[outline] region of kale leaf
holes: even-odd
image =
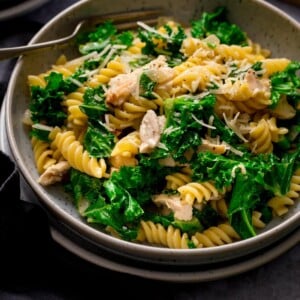
[[[286,95],[290,101],[294,101],[295,104],[298,104],[300,101],[300,77],[299,73],[300,67],[300,62],[291,62],[284,71],[278,72],[270,76],[271,84],[271,96],[272,104],[270,105],[271,109],[276,107],[282,95]]]
[[[109,157],[112,150],[115,144],[115,136],[109,131],[100,123],[93,122],[89,122],[89,124],[86,132],[84,137],[83,144],[85,148],[91,156],[99,158],[102,158]],[[94,125],[97,124],[96,126]]]
[[[88,116],[89,120],[93,120],[97,121],[101,119],[101,117],[105,115],[104,114],[108,112],[108,108],[105,102],[105,97],[104,93],[105,93],[103,88],[100,84],[100,86],[96,88],[87,88],[83,96],[83,103],[79,106],[80,110]]]
[[[64,95],[62,87],[64,82],[62,74],[54,72],[51,72],[45,79],[47,83],[45,88],[38,86],[31,86],[31,97],[29,107],[31,114],[31,118],[34,123],[42,123],[46,124],[50,126],[59,126],[63,125],[67,115],[62,111],[62,107],[61,103]]]
[[[221,43],[230,45],[234,44],[241,45],[245,45],[247,42],[247,37],[245,33],[236,24],[230,23],[227,19],[227,10],[224,6],[220,6],[215,9],[212,13],[204,12],[200,19],[191,22],[191,33],[193,37],[200,38],[205,38],[212,34],[216,35],[219,39]]]
[[[142,53],[148,55],[156,56],[161,54],[173,59],[177,58],[181,61],[183,60],[183,56],[179,50],[180,50],[182,43],[186,36],[183,27],[179,25],[176,26],[176,30],[171,28],[167,23],[164,27],[166,31],[166,34],[161,34],[157,31],[139,30],[138,35],[141,40],[146,45],[142,49]]]

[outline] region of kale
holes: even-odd
[[[193,209],[193,215],[197,217],[202,226],[202,230],[199,231],[202,231],[212,226],[216,226],[218,224],[220,216],[219,215],[211,206],[207,205],[205,205],[202,210]]]
[[[299,73],[300,67],[300,62],[291,62],[284,71],[277,72],[270,76],[271,86],[271,97],[272,103],[270,106],[271,109],[274,109],[277,105],[282,95],[286,95],[289,101],[293,101],[296,105],[300,102],[300,77]]]
[[[105,198],[102,196],[103,192],[103,180],[93,177],[92,177],[73,168],[71,168],[70,173],[70,178],[69,182],[65,184],[65,190],[70,193],[73,197],[76,208],[82,213],[85,209],[91,205],[96,205],[101,207],[105,205]]]
[[[121,237],[127,240],[133,240],[137,235],[137,228],[128,228],[126,225],[128,221],[132,221],[133,216],[138,217],[141,211],[140,207],[132,197],[122,190],[122,188],[113,184],[112,182],[108,182],[104,179],[95,178],[74,169],[71,169],[70,174],[70,181],[65,186],[66,191],[73,195],[74,202],[81,215],[87,219],[87,222],[97,224],[104,229],[106,226],[110,226],[119,233]]]
[[[38,129],[36,128],[32,128],[32,130],[31,130],[29,135],[31,136],[29,137],[35,137],[39,140],[46,142],[50,142],[49,137],[49,130]]]
[[[93,120],[98,121],[104,114],[108,112],[108,108],[105,102],[105,98],[104,91],[103,87],[100,85],[99,87],[92,89],[94,88],[87,88],[83,96],[83,104],[80,105],[80,110],[88,116],[89,120]]]
[[[150,100],[156,98],[153,92],[156,85],[156,82],[151,79],[145,72],[143,72],[140,77],[139,83],[140,89],[139,88],[140,93],[140,96],[144,97]]]
[[[65,79],[64,78],[63,84],[61,88],[63,90],[64,94],[68,94],[76,90],[80,85],[82,83],[86,81],[87,77],[83,68],[78,68],[73,74]]]
[[[138,35],[141,40],[146,45],[142,49],[142,53],[148,55],[156,56],[162,54],[166,56],[174,59],[175,57],[181,61],[183,60],[183,56],[179,50],[180,50],[182,43],[186,36],[183,28],[179,24],[174,31],[169,25],[164,25],[165,31],[166,29],[166,34],[162,34],[157,31],[139,30]]]
[[[229,207],[228,212],[229,222],[242,238],[245,239],[256,235],[256,233],[252,223],[252,214],[255,206],[260,200],[259,193],[260,195],[261,186],[256,182],[254,177],[250,176],[245,176],[240,173],[239,172],[236,176]]]
[[[143,217],[143,220],[147,221],[151,221],[156,224],[159,223],[160,225],[161,223],[164,228],[168,228],[170,226],[180,229],[180,232],[185,233],[186,233],[190,236],[191,236],[197,232],[202,231],[203,231],[203,227],[201,223],[197,217],[193,216],[191,220],[181,220],[174,218],[174,214],[172,213],[171,213],[167,215],[160,215],[156,213],[148,212],[146,212]]]
[[[63,100],[64,91],[63,93],[63,86],[64,82],[62,74],[54,72],[51,72],[50,75],[45,77],[47,84],[45,88],[38,86],[31,86],[31,97],[29,107],[31,114],[31,118],[34,123],[44,123],[50,126],[59,126],[63,125],[65,120],[67,116],[65,112],[63,112],[61,103]]]
[[[213,115],[213,122],[211,125],[215,128],[211,131],[213,136],[219,135],[221,139],[229,143],[238,143],[238,138],[234,132],[215,114],[213,108],[216,100],[215,95],[209,94],[201,99],[193,98],[195,97],[184,96],[173,99],[166,99],[164,108],[167,120],[166,121],[165,129],[161,137],[161,142],[165,148],[156,150],[153,155],[164,157],[170,156],[183,163],[187,162],[186,153],[188,151],[196,152],[198,147],[202,144],[202,137],[207,133],[207,128],[205,124],[209,124],[209,118]]]
[[[90,207],[85,211],[84,215],[89,223],[92,223],[101,225],[104,227],[110,226],[115,232],[119,234],[120,238],[130,241],[136,239],[138,232],[138,224],[127,226],[125,216],[123,211],[122,206],[120,208],[119,202],[115,203],[109,204],[102,207]]]
[[[110,177],[104,181],[102,194],[106,200],[106,204],[100,207],[95,206],[87,208],[84,214],[88,219],[88,222],[111,226],[122,238],[131,240],[135,238],[137,234],[138,225],[142,216],[144,215],[144,211],[143,207],[151,202],[151,195],[160,189],[165,185],[165,175],[172,171],[165,167],[160,167],[157,161],[150,160],[146,158],[141,160],[140,165],[135,167],[123,166],[117,172],[113,172]]]
[[[134,37],[132,32],[130,31],[125,31],[120,33],[115,35],[115,36],[112,40],[112,44],[115,45],[122,45],[127,47],[127,48],[131,46],[133,43]]]
[[[191,21],[191,33],[193,37],[198,38],[205,38],[212,34],[216,35],[219,39],[221,43],[230,45],[234,44],[241,45],[245,45],[247,42],[247,37],[245,33],[236,24],[230,23],[227,19],[227,10],[224,6],[219,6],[212,13],[204,12],[200,19]]]
[[[82,54],[87,54],[94,51],[98,51],[99,52],[103,50],[106,46],[111,45],[122,45],[126,47],[126,48],[132,45],[133,39],[133,33],[129,31],[125,31],[118,33],[117,29],[111,20],[108,20],[103,23],[99,24],[95,29],[91,31],[83,32],[78,35],[76,42],[78,46],[79,52]]]
[[[245,153],[241,156],[233,154],[221,155],[208,152],[202,152],[198,153],[197,157],[191,164],[193,171],[193,179],[199,181],[213,180],[218,188],[222,189],[235,183],[235,176],[246,171],[247,176],[252,176],[259,185],[263,186],[264,190],[270,191],[275,195],[285,195],[289,189],[289,185],[294,168],[299,156],[300,149],[293,152],[286,153],[280,158],[273,154],[262,154],[256,155]]]
[[[89,124],[86,132],[84,136],[83,144],[85,148],[91,156],[99,158],[102,158],[109,157],[112,150],[115,144],[115,136],[109,131],[101,123],[97,122],[89,122]]]
[[[67,116],[63,109],[61,104],[63,100],[63,96],[70,93],[74,91],[78,88],[78,83],[80,84],[86,81],[86,76],[83,69],[78,69],[75,73],[68,77],[64,78],[62,74],[54,71],[45,77],[46,85],[45,87],[36,86],[32,86],[30,91],[31,93],[31,97],[30,101],[29,108],[31,112],[31,116],[33,123],[42,123],[46,124],[50,126],[62,126],[65,121]]]
[[[256,235],[252,223],[252,213],[255,208],[261,205],[263,193],[268,193],[268,195],[276,195],[281,196],[286,194],[289,190],[292,175],[298,162],[300,149],[293,152],[286,153],[280,158],[273,154],[262,154],[258,155],[246,154],[239,156],[231,154],[227,156],[204,152],[199,153],[196,159],[192,162],[191,167],[193,171],[193,180],[204,181],[210,180],[214,181],[217,188],[231,187],[232,191],[229,203],[228,215],[231,224],[241,237],[246,238]]]
[[[203,130],[207,130],[199,122],[199,120],[203,120],[204,117],[212,113],[215,100],[215,96],[210,95],[200,100],[192,97],[180,97],[173,99],[167,99],[165,102],[165,112],[167,120],[166,121],[165,129],[161,137],[161,143],[164,145],[165,149],[161,149],[160,152],[166,152],[165,157],[170,155],[172,157],[176,160],[183,162],[187,161],[185,154],[189,149],[196,150],[199,145],[201,145]]]

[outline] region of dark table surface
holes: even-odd
[[[296,245],[282,255],[259,267],[244,273],[219,280],[195,283],[176,283],[162,282],[111,271],[89,263],[70,253],[60,245],[37,234],[38,241],[31,235],[29,240],[26,231],[9,255],[7,250],[4,257],[0,250],[0,299],[83,299],[102,298],[106,297],[112,299],[116,298],[135,299],[248,299],[284,299],[300,300],[300,289],[299,285],[300,273],[300,245]],[[75,0],[51,0],[42,6],[30,12],[0,22],[0,47],[8,47],[26,44],[37,31],[49,20],[59,12],[68,6],[76,2]],[[10,74],[17,60],[13,59],[0,62],[0,101],[4,98]],[[300,22],[300,8],[280,1],[270,0],[273,4],[286,11]],[[38,213],[35,218],[43,217]]]

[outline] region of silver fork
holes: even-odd
[[[119,30],[128,30],[137,27],[137,21],[141,21],[145,23],[150,26],[156,23],[159,16],[162,16],[162,9],[156,8],[142,11],[134,11],[103,15],[99,16],[94,16],[80,21],[75,27],[72,33],[64,37],[49,41],[21,46],[5,48],[0,49],[0,60],[8,59],[11,58],[26,54],[32,54],[43,49],[47,49],[55,47],[59,45],[66,45],[74,41],[76,37],[79,33],[89,29],[98,24],[107,20],[111,20]]]

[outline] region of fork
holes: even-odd
[[[26,54],[31,54],[35,53],[40,50],[45,49],[54,48],[59,45],[65,45],[69,44],[73,41],[75,41],[76,37],[79,33],[92,28],[94,26],[110,19],[116,27],[120,30],[127,30],[132,29],[138,26],[136,21],[141,21],[145,23],[150,26],[156,23],[158,19],[158,17],[162,15],[162,9],[156,8],[145,10],[133,11],[95,16],[82,20],[76,25],[72,33],[64,37],[44,42],[34,44],[30,44],[23,46],[4,48],[0,49],[0,60],[3,60],[20,56]]]

